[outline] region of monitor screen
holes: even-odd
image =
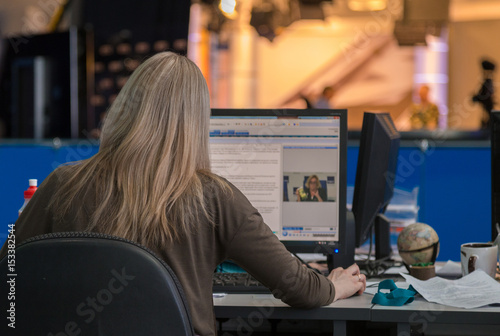
[[[337,253],[343,248],[345,219],[346,144],[347,132],[346,110],[213,109],[210,125],[210,149],[212,171],[226,178],[243,192],[256,209],[261,213],[265,222],[291,252],[302,253]]]
[[[355,219],[356,245],[358,247],[371,237],[372,229],[378,215],[384,212],[392,197],[395,180],[400,140],[400,135],[396,129],[388,113],[364,113],[360,142],[352,207],[352,211]]]

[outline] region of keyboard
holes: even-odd
[[[222,293],[245,294],[270,294],[271,291],[248,273],[235,273],[215,272],[213,275],[213,293]]]

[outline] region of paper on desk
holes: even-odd
[[[379,281],[374,282],[372,281],[367,281],[366,284],[366,288],[364,292],[365,294],[369,294],[373,295],[377,293],[378,291],[378,287]]]
[[[400,273],[406,280],[408,284],[410,284],[428,301],[455,307],[466,308],[475,308],[495,303],[500,303],[500,284],[483,271],[477,270],[457,280],[451,280],[435,277],[425,281],[419,280],[407,274]]]
[[[436,267],[436,275],[444,277],[460,277],[462,273],[461,264],[460,262],[456,262],[449,260],[441,267],[437,266]]]

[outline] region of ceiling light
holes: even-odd
[[[236,4],[236,0],[221,0],[219,7],[223,14],[227,17],[232,19],[233,18],[236,16],[236,12],[235,10]]]
[[[350,10],[355,11],[378,11],[386,9],[387,5],[387,0],[348,0],[348,6]]]

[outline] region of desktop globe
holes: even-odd
[[[435,230],[429,225],[422,223],[415,223],[408,226],[402,230],[398,237],[397,244],[400,256],[405,264],[408,265],[423,264],[434,263],[439,252],[439,238]]]

